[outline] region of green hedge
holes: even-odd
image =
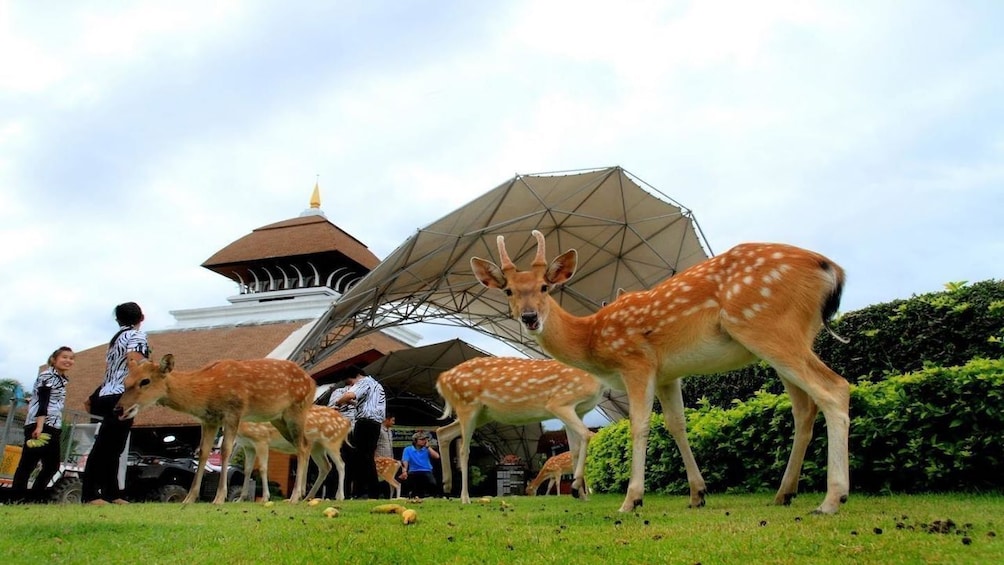
[[[852,492],[916,492],[1001,490],[1004,486],[1004,359],[976,359],[958,368],[929,367],[911,374],[890,377],[878,382],[861,382],[851,387],[850,467]],[[707,403],[686,412],[690,442],[710,492],[777,490],[794,436],[788,396],[761,392],[725,410]],[[590,442],[587,470],[588,483],[598,492],[624,492],[630,475],[630,430],[626,419],[602,428]],[[659,414],[654,414],[648,448],[646,490],[685,495],[689,490],[680,455]],[[826,439],[822,415],[818,417],[807,453],[799,486],[802,491],[825,491]]]
[[[821,332],[815,344],[816,352],[831,368],[853,383],[863,380],[877,381],[891,374],[902,374],[919,370],[931,364],[944,367],[961,365],[975,358],[998,358],[1004,355],[1004,281],[989,280],[970,285],[949,283],[947,290],[876,305],[848,313],[833,322],[835,331],[851,340],[848,344],[841,343],[825,332]],[[749,399],[760,389],[779,394],[783,389],[773,370],[763,362],[741,370],[715,375],[687,377],[683,383],[685,406],[696,406],[702,398],[716,406],[727,407],[736,399]]]

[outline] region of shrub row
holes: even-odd
[[[878,382],[863,381],[851,386],[851,427],[849,441],[852,492],[894,492],[981,491],[1004,489],[1004,359],[990,360],[978,359],[956,368],[929,367],[911,374],[890,377]],[[704,402],[699,408],[686,410],[690,442],[710,492],[776,490],[785,467],[794,432],[789,397],[761,391],[750,399],[725,409]],[[630,426],[625,418],[600,430],[590,444],[587,468],[588,483],[598,492],[625,492],[630,473]],[[646,491],[683,494],[690,492],[679,452],[660,415],[654,413],[648,447]],[[826,439],[822,414],[814,426],[814,439],[809,445],[800,482],[802,491],[825,491]]]
[[[998,358],[1004,355],[1004,281],[989,280],[969,285],[952,283],[943,291],[871,306],[842,315],[833,325],[838,333],[850,339],[850,343],[841,343],[826,332],[821,332],[815,344],[815,350],[830,367],[853,383],[863,380],[877,381],[888,375],[912,372],[931,364],[947,367],[961,365],[975,358]],[[684,399],[686,406],[695,406],[702,398],[716,406],[727,407],[736,399],[745,400],[762,389],[779,394],[783,389],[773,369],[763,363],[740,370],[716,375],[689,377],[683,383]]]

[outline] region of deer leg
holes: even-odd
[[[647,444],[650,430],[650,421],[654,400],[654,392],[652,382],[652,375],[633,376],[626,374],[622,374],[622,378],[625,383],[629,399],[629,416],[632,445],[631,473],[625,499],[620,508],[619,512],[630,512],[643,505],[644,483]]]
[[[261,442],[256,448],[256,458],[258,463],[259,473],[259,477],[262,482],[263,487],[262,502],[268,502],[270,498],[270,493],[268,477],[269,453],[268,442]],[[252,493],[252,502],[254,499],[254,493]]]
[[[289,408],[281,419],[283,426],[275,425],[281,434],[296,448],[297,460],[297,470],[294,486],[291,490],[290,502],[296,504],[306,492],[305,482],[309,456],[311,448],[310,443],[306,438],[304,432],[306,412],[310,405]]]
[[[586,500],[588,492],[585,488],[584,473],[588,442],[593,434],[585,425],[573,408],[565,406],[547,406],[548,410],[564,423],[569,442],[570,449],[574,458],[574,478],[571,492],[573,497]]]
[[[794,422],[794,437],[791,451],[774,503],[780,505],[789,505],[792,499],[797,495],[798,483],[807,447],[812,438],[814,421],[817,415],[817,407],[807,393],[782,377],[782,382],[791,399]]]
[[[848,437],[849,433],[849,385],[847,381],[827,367],[809,348],[801,351],[773,351],[771,357],[763,356],[783,378],[806,393],[823,414],[826,423],[828,447],[827,476],[827,491],[823,503],[813,512],[824,514],[835,514],[841,503],[846,501],[849,491]]]
[[[337,444],[327,451],[329,455],[334,461],[334,465],[338,474],[338,485],[335,498],[337,500],[344,500],[345,463],[341,453],[341,443]]]
[[[239,418],[235,418],[233,422],[223,424],[223,439],[221,447],[221,474],[213,504],[223,504],[227,501],[228,488],[227,473],[237,430],[240,422]]]
[[[460,436],[461,433],[459,421],[455,420],[449,424],[441,427],[436,430],[436,436],[438,440],[441,453],[443,490],[445,495],[450,495],[452,491],[452,472],[451,445],[454,439]]]
[[[252,476],[254,465],[257,455],[250,443],[243,445],[244,453],[244,479],[241,496],[241,500],[254,501],[254,494],[251,490]]]
[[[216,435],[219,429],[219,424],[203,422],[202,427],[198,464],[194,478],[188,494],[183,501],[184,504],[194,503],[198,500],[206,462]]]
[[[459,449],[459,459],[461,475],[461,502],[464,504],[470,504],[470,499],[468,492],[468,479],[470,444],[472,440],[473,430],[473,424],[462,425],[462,434],[461,443]]]
[[[327,456],[324,448],[318,443],[312,447],[310,456],[318,468],[318,475],[310,490],[307,494],[305,498],[309,500],[313,498],[321,486],[331,470],[332,466]]]
[[[680,452],[683,463],[684,463],[690,489],[690,508],[697,508],[705,506],[706,485],[688,441],[682,394],[681,380],[677,378],[669,381],[660,387],[658,396],[663,408],[663,415],[667,429],[672,436]]]

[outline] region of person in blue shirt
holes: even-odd
[[[426,432],[418,431],[412,435],[412,445],[405,448],[402,457],[402,472],[400,476],[404,480],[410,497],[424,498],[437,492],[438,485],[433,472],[432,459],[439,460],[440,456],[436,450],[429,445],[429,436]]]
[[[65,406],[67,377],[67,371],[73,367],[75,360],[74,353],[71,348],[65,346],[57,349],[49,356],[46,368],[37,376],[26,417],[24,431],[25,442],[19,463],[13,478],[12,485],[14,492],[20,495],[28,493],[27,486],[31,474],[41,462],[41,467],[31,488],[31,494],[37,494],[43,491],[59,468],[62,422],[62,413]]]

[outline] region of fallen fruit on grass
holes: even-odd
[[[270,500],[270,501],[265,502],[264,505],[266,507],[270,507],[274,506],[274,502]]]
[[[333,507],[327,507],[323,512],[324,516],[331,518],[339,516],[339,510]]]
[[[417,511],[410,509],[406,509],[401,513],[402,517],[402,523],[406,525],[413,524],[417,522]]]
[[[314,498],[310,500],[306,503],[310,506],[314,506],[318,505],[321,501],[320,499]]]
[[[405,512],[406,508],[398,504],[381,504],[371,509],[371,513],[400,513]]]

